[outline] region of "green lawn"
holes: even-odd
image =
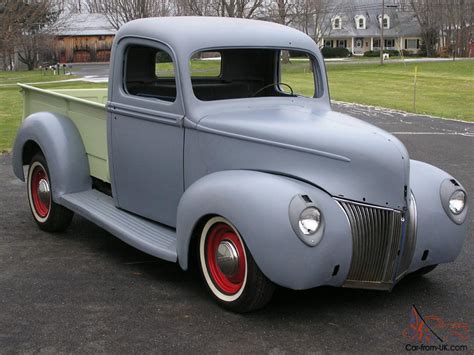
[[[327,63],[327,68],[331,98],[335,100],[385,107],[406,111],[432,115],[469,121],[474,121],[474,61],[421,63],[411,63],[405,65],[401,63],[387,64],[383,66],[376,64],[339,64]],[[308,69],[308,64],[301,61],[296,61],[283,67],[282,81],[291,85],[295,92],[310,95],[312,87],[312,76]],[[416,110],[413,103],[414,93],[414,79],[415,67],[418,67],[416,95]]]
[[[415,112],[413,105],[413,95],[415,66],[418,66],[416,112],[426,114],[469,121],[474,121],[474,61],[468,61],[427,63],[413,63],[404,65],[403,63],[387,64],[383,66],[371,64],[327,64],[331,98],[335,100],[365,104],[392,108],[411,112]]]
[[[377,64],[365,64],[327,64],[327,68],[330,85],[331,98],[335,100],[379,106],[413,112],[413,80],[416,65],[418,68],[417,97],[416,112],[469,121],[474,121],[474,61],[467,61],[407,64],[398,63],[381,66]],[[21,122],[22,110],[22,99],[18,87],[11,85],[17,82],[33,83],[73,78],[69,76],[42,75],[39,70],[32,72],[0,72],[0,151],[11,148],[15,134]],[[306,61],[295,61],[284,66],[282,77],[283,81],[291,85],[296,93],[311,95],[311,72]],[[105,83],[64,82],[60,83],[40,84],[44,88],[82,88],[107,87]],[[215,63],[203,62],[194,64],[197,73],[214,72]],[[167,72],[169,67],[157,68]]]
[[[40,71],[26,72],[0,72],[0,152],[10,149],[19,126],[21,123],[23,109],[22,98],[19,87],[13,84],[19,82],[30,83],[54,81],[75,78],[71,76],[63,76],[43,75]],[[37,84],[43,88],[68,88],[99,87],[106,87],[106,84],[99,84],[85,83],[80,81],[78,82],[50,83],[51,84]]]

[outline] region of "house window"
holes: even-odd
[[[337,40],[336,43],[337,47],[340,48],[347,48],[347,40]]]
[[[373,47],[378,48],[380,47],[380,40],[378,39],[374,39],[373,42]]]
[[[386,39],[385,42],[385,46],[386,48],[395,47],[395,40],[393,39]]]
[[[326,42],[325,40],[325,47],[332,47],[332,41],[331,40],[327,40]]]
[[[365,29],[366,27],[366,21],[365,16],[359,15],[355,17],[356,24],[356,28],[359,29]]]
[[[388,15],[384,15],[383,21],[383,25],[384,29],[389,29],[390,27],[390,19]]]
[[[341,20],[342,19],[338,16],[333,19],[333,29],[341,29],[342,27]]]
[[[415,39],[406,39],[405,42],[405,48],[408,49],[414,50],[419,48],[419,40]]]

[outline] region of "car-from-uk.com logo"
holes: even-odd
[[[402,330],[402,335],[407,341],[405,348],[406,351],[441,351],[454,352],[458,351],[463,352],[469,351],[467,343],[470,338],[470,327],[468,323],[462,322],[455,322],[445,321],[442,317],[435,315],[429,315],[423,316],[414,304],[411,308],[408,326]]]

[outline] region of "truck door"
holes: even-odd
[[[108,110],[109,160],[113,195],[117,206],[123,209],[170,226],[176,226],[176,210],[183,191],[183,150],[184,130],[181,125],[184,113],[174,56],[168,47],[154,41],[141,39],[127,38],[118,43],[114,55],[110,77]]]

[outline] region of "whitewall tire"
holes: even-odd
[[[216,216],[209,219],[201,231],[198,247],[200,269],[207,287],[214,299],[223,307],[238,312],[248,312],[262,307],[271,299],[275,286],[263,274],[256,264],[241,235],[231,222],[220,216]]]

